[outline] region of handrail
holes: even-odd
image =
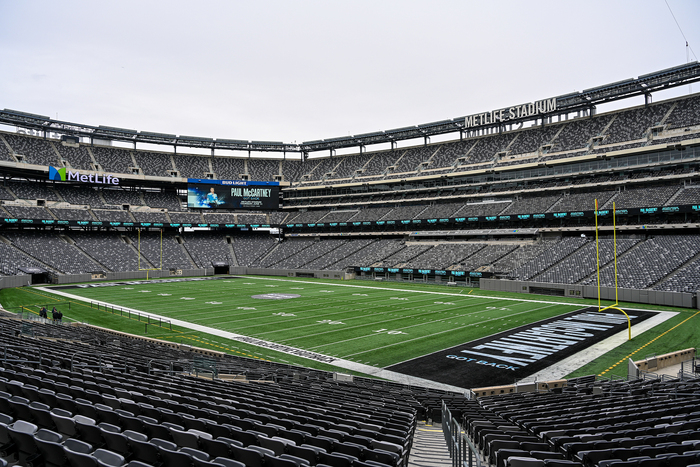
[[[442,426],[445,439],[452,462],[452,467],[482,467],[481,459],[477,450],[473,445],[460,424],[453,416],[443,400],[442,403]]]
[[[0,359],[3,363],[7,363],[20,362],[26,364],[37,364],[41,365],[41,358],[39,355],[39,360],[32,360],[28,358],[17,357],[11,356],[8,352],[8,348],[17,350],[17,353],[13,352],[13,355],[28,355],[26,347],[21,346],[17,346],[10,344],[0,344]]]
[[[97,368],[101,371],[105,368],[112,370],[116,369],[123,370],[127,370],[126,366],[120,366],[112,364],[103,363],[103,358],[104,354],[96,352],[92,352],[76,351],[71,356],[71,371],[74,371],[78,368]],[[98,364],[93,364],[75,362],[78,355],[95,356],[98,358]]]

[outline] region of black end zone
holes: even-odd
[[[472,388],[510,384],[550,366],[620,331],[627,329],[628,323],[625,315],[616,310],[598,311],[598,307],[590,307],[526,325],[388,367],[386,369],[459,387]],[[628,311],[632,325],[656,315],[654,311]]]

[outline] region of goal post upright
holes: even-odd
[[[158,270],[162,271],[163,267],[163,229],[160,229],[160,263],[158,268],[141,268],[141,243],[140,236],[141,230],[139,227],[138,232],[138,271],[146,271],[147,277],[146,275],[146,280],[149,280],[149,271],[153,271]]]
[[[594,213],[595,221],[595,230],[596,252],[596,261],[597,283],[598,307],[598,311],[602,310],[601,309],[601,301],[600,268],[599,248],[598,227],[598,201],[599,200],[595,199],[595,209]]]
[[[613,220],[613,246],[614,270],[615,304],[604,307],[601,306],[601,293],[600,270],[599,239],[598,229],[599,231],[598,221],[598,201],[596,198],[595,203],[595,209],[594,213],[595,217],[596,254],[597,283],[598,295],[598,311],[600,312],[611,309],[619,311],[626,316],[628,323],[628,340],[631,340],[631,321],[629,315],[619,307],[618,284],[618,277],[616,240],[616,209],[614,201],[612,208]]]

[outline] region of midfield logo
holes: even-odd
[[[113,176],[108,174],[82,174],[78,171],[71,171],[66,169],[65,167],[58,169],[51,166],[49,168],[49,179],[56,181],[77,181],[85,183],[106,184],[119,185],[119,178]]]

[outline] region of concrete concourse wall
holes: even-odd
[[[498,279],[480,279],[480,289],[485,290],[521,293],[535,293],[531,290],[537,288],[563,291],[563,297],[598,299],[598,288],[594,286],[587,286],[567,284],[544,283]],[[697,308],[696,296],[694,294],[651,290],[625,289],[619,288],[618,293],[619,302],[628,302],[690,308]],[[615,301],[615,289],[611,287],[600,287],[601,299]]]
[[[346,280],[351,279],[354,274],[348,274],[343,271],[315,270],[284,270],[268,268],[257,268],[235,267],[229,267],[229,274],[244,275],[261,275],[272,276],[295,277],[311,277],[325,279],[333,279]]]

